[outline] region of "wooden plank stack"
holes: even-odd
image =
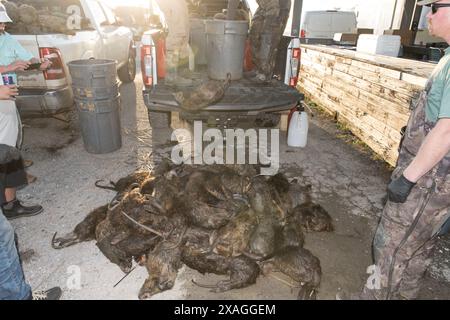
[[[395,165],[398,154],[398,146],[401,138],[400,129],[406,125],[410,112],[410,106],[423,88],[435,65],[428,63],[389,57],[368,55],[346,50],[323,46],[301,45],[301,65],[299,83],[299,88],[310,99],[332,114],[337,116],[338,121],[342,122],[357,136],[391,165]]]

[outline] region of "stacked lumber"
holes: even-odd
[[[299,88],[307,97],[333,115],[387,162],[395,166],[398,154],[398,146],[401,138],[400,129],[406,125],[410,112],[410,106],[417,98],[434,68],[434,64],[390,57],[362,54],[352,51],[323,46],[302,45]]]

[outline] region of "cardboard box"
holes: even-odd
[[[375,30],[371,29],[363,28],[359,28],[357,29],[357,33],[358,35],[365,34],[373,34],[373,31]]]
[[[410,30],[402,30],[394,29],[396,30],[390,29],[389,30],[385,30],[384,33],[386,35],[399,35],[401,38],[401,44],[404,46],[408,46],[412,44],[413,38],[413,32]]]
[[[355,33],[335,33],[333,39],[336,42],[340,43],[351,44],[356,45],[357,41],[359,35]]]
[[[398,35],[374,35],[364,34],[359,36],[357,47],[357,52],[366,53],[376,55],[383,55],[395,57],[398,57],[401,45],[401,37]]]

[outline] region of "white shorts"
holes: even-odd
[[[5,144],[11,146],[16,147],[18,143],[19,131],[21,126],[20,121],[15,102],[8,100],[0,100],[0,144]]]

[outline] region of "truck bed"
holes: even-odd
[[[287,110],[305,97],[296,89],[287,85],[280,81],[274,80],[268,83],[259,83],[245,79],[236,81],[232,81],[223,98],[218,102],[203,109],[203,112],[235,112],[251,114],[256,114],[262,112],[271,112]],[[196,86],[180,88],[177,90],[171,87],[161,83],[149,88],[144,88],[143,94],[145,103],[150,111],[180,111],[182,110],[174,98],[173,93],[179,90],[191,90]]]

